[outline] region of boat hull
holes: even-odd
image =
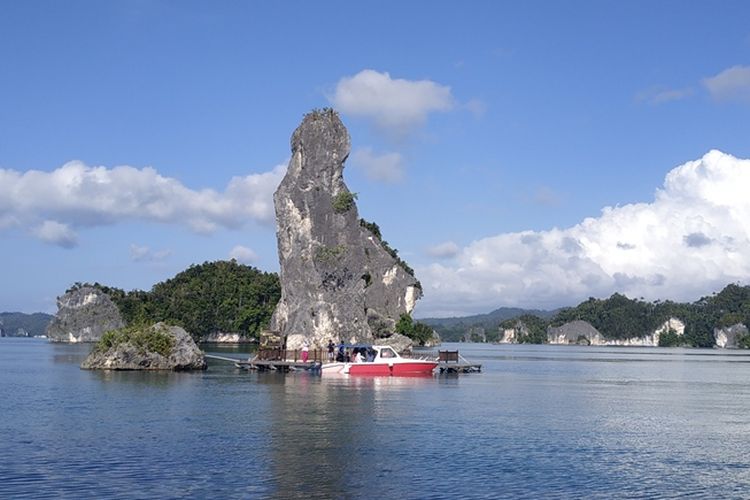
[[[438,363],[432,361],[410,360],[409,361],[389,362],[335,363],[324,365],[321,370],[321,374],[343,374],[369,376],[400,376],[431,375]]]
[[[391,373],[394,376],[432,374],[433,370],[437,367],[437,363],[430,361],[412,361],[404,363],[395,363],[392,368]]]

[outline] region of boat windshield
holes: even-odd
[[[383,358],[395,358],[396,354],[392,349],[388,347],[385,347],[380,350],[380,357]]]

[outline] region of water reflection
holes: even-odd
[[[425,378],[377,377],[318,377],[306,373],[244,372],[227,363],[213,363],[202,373],[90,372],[77,368],[90,347],[0,340],[0,398],[5,406],[0,424],[0,498],[47,497],[144,497],[357,498],[503,497],[522,498],[671,497],[743,498],[750,487],[750,461],[745,438],[750,430],[750,368],[747,353],[679,350],[540,346],[455,345],[467,359],[484,364],[482,374],[454,374]]]

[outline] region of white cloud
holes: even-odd
[[[694,91],[691,87],[671,89],[657,86],[638,93],[635,98],[638,102],[646,102],[653,105],[663,104],[663,103],[680,100],[684,99],[693,95]]]
[[[138,168],[123,166],[111,168],[89,166],[74,160],[51,172],[35,171],[22,172],[0,168],[0,229],[17,226],[36,226],[46,221],[54,221],[53,225],[45,223],[35,232],[43,241],[70,246],[75,245],[75,228],[105,225],[127,220],[136,220],[185,225],[194,231],[208,233],[220,228],[239,228],[250,222],[269,224],[274,220],[272,195],[285,173],[285,167],[281,165],[268,172],[232,178],[222,193],[211,189],[192,190],[176,179],[162,176],[152,168]]]
[[[487,106],[485,102],[479,99],[471,99],[462,106],[473,114],[476,118],[480,118],[485,114],[487,110]]]
[[[45,242],[60,246],[64,248],[73,248],[78,244],[76,234],[65,224],[51,220],[45,220],[33,230],[33,233],[41,240]]]
[[[378,155],[374,154],[371,148],[365,147],[357,150],[352,154],[351,159],[354,165],[362,169],[367,177],[371,180],[388,183],[393,183],[400,182],[404,177],[404,170],[402,156],[395,152]]]
[[[255,251],[250,248],[238,245],[233,247],[229,254],[229,258],[235,260],[240,263],[245,264],[251,264],[257,261],[258,257]]]
[[[365,69],[353,76],[340,79],[333,95],[328,97],[330,102],[341,112],[348,115],[372,119],[379,128],[397,136],[405,135],[424,123],[429,113],[448,111],[454,107],[454,100],[450,87],[428,80],[418,80],[392,79],[388,72],[381,73],[370,69]]]
[[[570,228],[502,234],[474,242],[460,251],[454,265],[434,264],[416,271],[425,288],[425,298],[420,304],[420,315],[443,315],[488,311],[501,305],[552,308],[576,303],[590,296],[605,297],[616,291],[635,298],[692,300],[717,290],[729,283],[750,281],[750,196],[750,160],[742,160],[718,151],[711,151],[699,160],[686,163],[670,171],[652,202],[605,208],[599,217],[589,218]]]
[[[427,254],[433,257],[443,259],[452,258],[459,254],[460,248],[455,242],[451,241],[446,241],[433,246],[427,249]]]
[[[548,206],[552,207],[560,205],[562,201],[560,195],[551,188],[547,186],[540,186],[535,192],[532,199],[533,203],[544,206]]]
[[[717,100],[729,101],[733,100],[750,102],[750,66],[742,66],[738,65],[727,69],[712,77],[704,79],[703,83],[713,98]]]
[[[153,251],[147,246],[139,246],[131,243],[130,248],[130,259],[135,262],[156,262],[164,260],[171,255],[172,251],[168,250]]]

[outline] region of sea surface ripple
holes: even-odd
[[[740,351],[552,346],[449,345],[473,362],[482,363],[483,373],[421,378],[321,377],[308,374],[248,373],[220,361],[211,361],[205,373],[84,372],[78,368],[91,346],[50,344],[40,340],[1,338],[0,345],[0,498],[396,498],[400,499],[487,498],[748,498],[750,490],[750,355]],[[214,347],[207,349],[246,357],[242,350]]]

